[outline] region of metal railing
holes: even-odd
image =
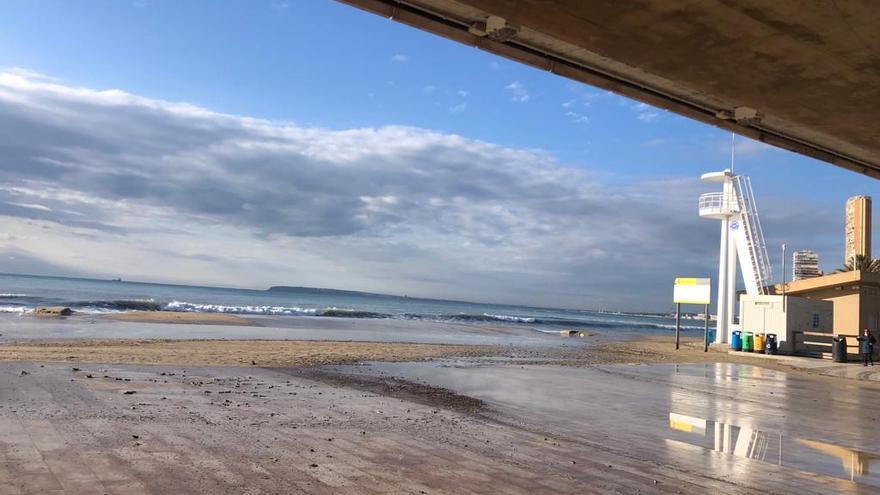
[[[744,229],[748,242],[749,256],[760,295],[766,293],[765,284],[772,279],[772,270],[770,265],[760,221],[754,196],[749,178],[744,176],[735,176],[735,188],[737,199],[741,206]]]
[[[739,211],[738,205],[733,196],[722,192],[714,192],[700,195],[698,203],[698,210],[701,215],[708,214],[731,214]]]

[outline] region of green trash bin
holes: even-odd
[[[754,348],[754,339],[753,332],[744,332],[743,337],[742,351],[746,352],[753,352]]]

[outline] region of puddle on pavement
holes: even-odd
[[[865,452],[825,442],[798,437],[788,438],[777,432],[736,425],[670,412],[668,425],[671,430],[687,435],[675,435],[668,439],[668,444],[674,446],[680,443],[699,446],[710,452],[717,452],[725,455],[776,464],[801,470],[843,478],[860,483],[880,486],[880,454]]]
[[[700,469],[715,470],[718,476],[749,476],[748,459],[880,487],[880,454],[866,451],[865,446],[880,445],[880,431],[873,427],[880,411],[880,390],[819,380],[753,366],[722,363],[692,365],[607,365],[588,368],[519,365],[515,360],[443,359],[416,363],[370,363],[365,365],[334,367],[337,372],[393,377],[443,388],[484,401],[499,417],[530,424],[533,429],[565,438],[600,441],[612,448],[648,448],[658,459],[678,451],[674,457]]]

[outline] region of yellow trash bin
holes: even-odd
[[[754,334],[754,352],[759,353],[764,353],[765,334],[761,333],[762,334]]]

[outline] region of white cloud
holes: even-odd
[[[464,112],[467,108],[467,103],[459,103],[449,108],[450,113],[460,113]]]
[[[277,12],[282,13],[286,12],[290,9],[290,5],[288,2],[284,1],[276,1],[271,4],[272,9],[276,11]]]
[[[123,91],[76,88],[8,72],[0,75],[0,215],[3,252],[55,273],[88,273],[96,276],[256,287],[291,283],[420,295],[542,305],[643,309],[668,307],[665,288],[673,273],[711,273],[717,248],[716,224],[698,219],[693,204],[705,187],[697,179],[611,186],[583,171],[566,168],[549,155],[422,129],[396,126],[331,130],[218,113],[195,106],[140,97]],[[797,215],[769,219],[764,231],[776,228],[810,232]]]
[[[527,102],[530,98],[530,96],[523,84],[518,81],[515,81],[505,86],[505,89],[509,91],[511,95],[511,100],[517,102]]]
[[[470,93],[466,90],[458,90],[456,94],[461,97],[467,97],[469,94]]]
[[[569,111],[564,114],[574,123],[583,124],[591,122],[588,116],[571,111]]]
[[[437,90],[436,86],[432,85],[427,85],[422,88],[423,92],[427,94],[432,94]]]
[[[24,208],[43,211],[49,212],[53,211],[51,209],[43,205],[34,203],[24,203],[10,202],[6,201],[7,204]]]
[[[402,54],[396,54],[391,57],[391,60],[394,62],[401,63],[405,63],[409,61],[409,56]]]
[[[650,111],[644,111],[646,112],[641,112],[637,115],[637,119],[642,122],[646,123],[650,123],[656,121],[659,117],[659,113]]]
[[[632,105],[632,107],[636,112],[636,118],[640,121],[644,123],[651,123],[657,120],[661,115],[652,107],[644,103],[638,102]]]
[[[584,85],[577,84],[573,84],[568,87],[569,92],[573,94],[572,98],[562,103],[562,108],[573,108],[577,106],[588,108],[592,106],[594,101],[604,97],[605,93],[590,91],[586,90]]]
[[[33,81],[60,82],[59,79],[34,71],[28,69],[17,67],[12,67],[2,71],[2,73]]]

